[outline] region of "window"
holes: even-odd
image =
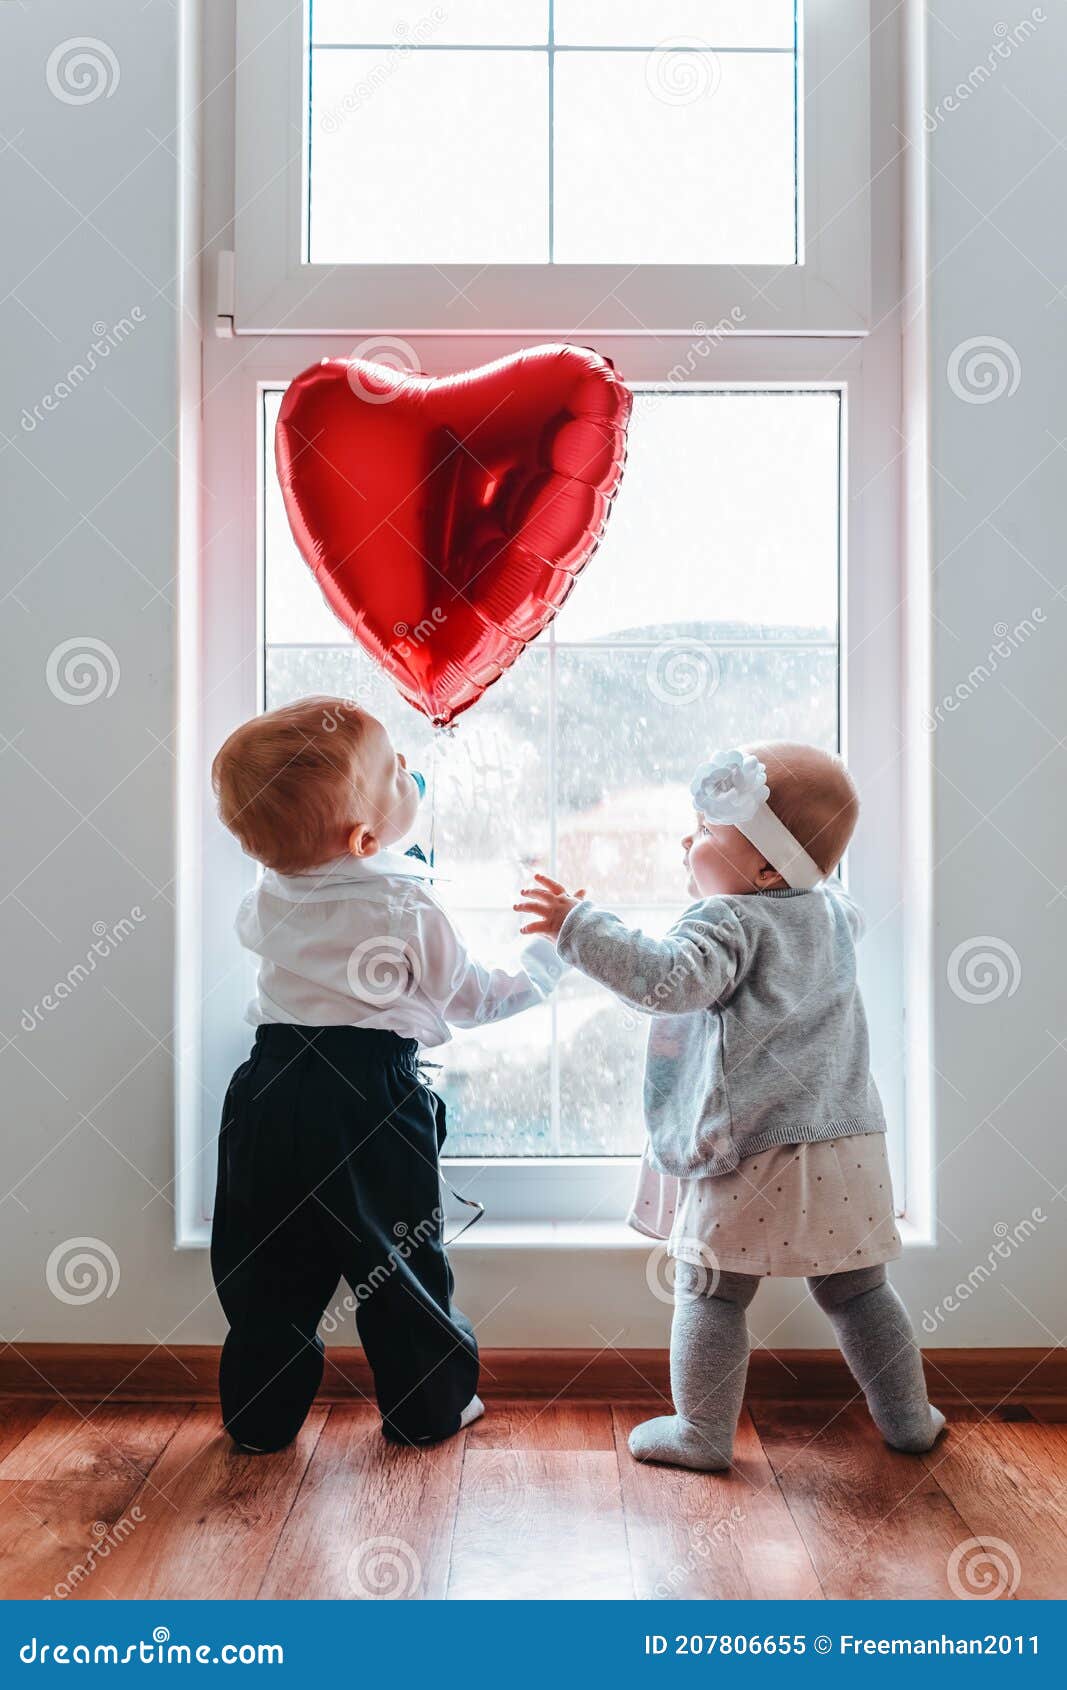
[[[291,539],[273,469],[271,446],[281,392],[264,393],[264,702],[269,709],[315,691],[358,700],[386,722],[398,746],[434,780],[439,890],[478,955],[492,956],[513,945],[518,922],[510,910],[517,886],[536,868],[586,886],[637,926],[666,929],[686,900],[678,842],[692,814],[686,782],[710,745],[786,736],[837,748],[841,401],[839,391],[721,392],[661,388],[639,390],[632,423],[627,473],[606,538],[555,623],[452,731],[438,739],[337,625]],[[640,1153],[642,1021],[580,975],[571,974],[549,1005],[483,1031],[462,1033],[442,1052],[452,1154],[475,1157],[592,1156]]]
[[[905,1189],[903,982],[908,965],[898,821],[905,788],[901,704],[901,461],[899,77],[895,0],[789,0],[511,0],[313,0],[235,0],[237,36],[227,42],[219,8],[206,11],[205,122],[217,141],[234,125],[233,176],[207,171],[205,211],[220,282],[217,332],[204,338],[200,561],[183,587],[187,793],[182,888],[185,945],[178,1241],[203,1242],[213,1183],[211,1145],[226,1078],[245,1047],[251,969],[232,937],[232,913],[254,872],[215,821],[204,775],[212,753],[233,725],[256,710],[319,688],[366,702],[437,784],[439,890],[478,954],[498,953],[515,942],[511,895],[526,870],[548,864],[649,928],[666,926],[684,897],[677,868],[691,766],[710,742],[787,735],[843,747],[864,793],[865,820],[846,867],[871,924],[860,960],[898,1187]],[[272,430],[286,382],[320,357],[390,355],[390,336],[430,375],[475,365],[546,337],[596,344],[636,390],[629,462],[606,538],[556,622],[439,746],[328,613],[290,538],[273,472]],[[439,1054],[451,1121],[448,1149],[498,1220],[622,1218],[639,1144],[643,1024],[577,975],[547,1008],[454,1041]],[[661,73],[714,91],[674,106],[649,91]]]
[[[861,333],[870,325],[869,17],[867,0],[384,0],[236,1],[236,325],[247,332],[554,332],[578,324],[588,333],[643,333],[717,321],[736,308],[748,332]]]
[[[308,259],[312,264],[795,264],[797,257],[796,23],[793,0],[769,0],[747,6],[526,0],[522,4],[350,5],[314,0],[310,14],[306,180]],[[455,184],[470,183],[475,191],[457,201]]]

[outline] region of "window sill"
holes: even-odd
[[[447,1247],[458,1253],[513,1250],[539,1251],[560,1250],[619,1250],[646,1251],[654,1247],[658,1241],[631,1228],[622,1220],[591,1222],[514,1221],[479,1223]],[[932,1249],[936,1242],[932,1234],[903,1217],[897,1224],[906,1253],[918,1248]],[[207,1249],[210,1244],[210,1227],[202,1222],[196,1229],[181,1236],[175,1246],[178,1250]]]

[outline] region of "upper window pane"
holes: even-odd
[[[314,264],[792,265],[797,262],[797,100],[793,8],[777,0],[755,4],[638,3],[492,4],[446,0],[438,7],[317,0],[312,9],[307,176],[307,258]]]
[[[795,256],[794,89],[792,57],[773,53],[717,53],[671,49],[649,53],[585,51],[555,55],[555,260],[560,263],[695,264],[793,264]]]
[[[794,0],[554,0],[554,35],[558,44],[654,46],[675,38],[720,49],[763,47],[792,51],[794,43]]]
[[[316,0],[311,4],[313,44],[381,44],[406,46],[429,42],[438,45],[469,45],[546,44],[548,39],[549,0],[318,0]]]
[[[311,137],[310,260],[314,263],[533,263],[545,261],[548,241],[547,55],[529,52],[328,49],[314,51]]]
[[[627,465],[611,522],[591,570],[578,583],[554,625],[558,641],[685,638],[733,639],[825,642],[837,639],[839,546],[840,400],[838,392],[687,392],[682,388],[639,393],[630,425]],[[601,584],[610,576],[611,592],[596,589],[593,571]]]

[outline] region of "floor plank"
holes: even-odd
[[[468,1433],[468,1447],[476,1450],[509,1449],[572,1451],[594,1450],[611,1451],[614,1445],[611,1407],[601,1404],[582,1404],[563,1400],[552,1402],[494,1400],[488,1405],[486,1415],[471,1427]]]
[[[62,1599],[77,1593],[105,1598],[116,1595],[108,1576],[108,1568],[130,1529],[130,1496],[138,1481],[108,1479],[73,1481],[0,1481],[0,1599]]]
[[[395,1447],[382,1438],[380,1414],[375,1407],[333,1407],[313,1455],[296,1501],[279,1538],[258,1595],[285,1599],[298,1592],[331,1599],[439,1599],[444,1596],[463,1452],[463,1434],[423,1451]]]
[[[255,1597],[327,1416],[326,1409],[313,1409],[296,1442],[273,1456],[240,1455],[221,1430],[217,1407],[192,1408],[135,1499],[145,1518],[108,1564],[108,1578],[120,1597],[245,1599]]]
[[[969,1595],[991,1578],[995,1588],[1021,1599],[1061,1599],[1067,1587],[1067,1424],[1018,1423],[969,1411],[954,1416],[951,1434],[923,1460],[968,1527],[967,1538],[982,1539],[982,1546],[967,1548],[958,1559],[956,1578]]]
[[[86,1595],[113,1596],[107,1573],[137,1525],[141,1511],[133,1502],[140,1491],[151,1493],[151,1470],[188,1412],[186,1406],[116,1405],[83,1412],[68,1404],[40,1404],[36,1421],[6,1454],[0,1466],[0,1598]]]
[[[0,1465],[37,1424],[52,1405],[48,1402],[33,1399],[9,1398],[0,1402]]]
[[[138,1480],[148,1473],[189,1411],[185,1405],[118,1404],[84,1409],[61,1402],[49,1408],[0,1463],[0,1480]]]
[[[479,1448],[469,1442],[464,1457],[447,1596],[452,1599],[630,1599],[633,1595],[615,1451],[534,1448]]]
[[[831,1599],[920,1598],[951,1597],[948,1568],[953,1551],[971,1532],[921,1459],[892,1451],[883,1442],[863,1407],[793,1405],[753,1404],[753,1417],[762,1443],[794,1519],[810,1553],[826,1597]]]
[[[749,1415],[744,1413],[738,1428],[734,1466],[728,1474],[701,1474],[633,1460],[626,1443],[633,1426],[649,1415],[646,1407],[617,1408],[614,1415],[628,1541],[636,1596],[642,1599],[820,1599],[822,1594],[810,1556],[780,1492]]]

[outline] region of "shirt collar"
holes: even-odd
[[[368,857],[360,858],[347,854],[295,875],[281,875],[272,870],[265,871],[264,882],[297,897],[325,888],[369,881],[386,877],[430,880],[433,876],[428,864],[397,850],[386,849]]]

